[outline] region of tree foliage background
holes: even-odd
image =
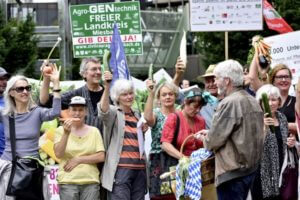
[[[224,48],[225,44],[225,36],[224,32],[202,32],[195,35],[197,39],[196,47],[197,53],[204,55],[204,63],[207,68],[209,64],[214,64],[224,60],[225,50]],[[276,32],[268,29],[267,25],[264,23],[264,31],[255,31],[233,32],[229,32],[229,58],[238,60],[242,65],[246,64],[248,53],[251,47],[251,41],[252,37],[258,34],[265,37],[279,34]],[[277,11],[293,29],[295,31],[300,29],[300,0],[275,0],[271,1],[267,1],[272,4]]]
[[[9,73],[13,74],[18,73],[32,78],[36,78],[39,76],[35,74],[35,65],[37,57],[38,50],[37,46],[38,38],[34,35],[35,27],[35,23],[30,15],[27,16],[26,20],[11,20],[6,23],[4,19],[3,14],[2,8],[0,8],[0,66],[4,67]]]

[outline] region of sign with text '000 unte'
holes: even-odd
[[[94,4],[74,5],[70,6],[70,14],[73,48],[73,54],[75,58],[84,57],[99,56],[103,55],[105,49],[109,49],[112,38],[113,29],[114,23],[116,23],[120,32],[124,46],[126,55],[140,55],[143,53],[141,24],[140,19],[140,5],[138,1],[133,1],[131,2],[105,3]]]
[[[300,39],[299,41],[300,35],[300,31],[295,31],[290,33],[275,35],[276,36],[267,37],[264,39],[266,43],[270,45],[271,47],[270,51],[272,59],[271,66],[272,68],[278,64],[283,64],[287,65],[290,69],[292,73],[293,77],[292,82],[293,85],[297,84],[298,80],[300,76]]]

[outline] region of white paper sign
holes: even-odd
[[[230,31],[263,30],[262,0],[190,0],[190,25],[191,31],[199,32],[212,31]]]
[[[296,84],[298,80],[298,77],[300,77],[300,31],[296,31],[290,33],[282,34],[265,38],[265,42],[271,46],[271,54],[272,60],[271,67],[273,67],[277,64],[281,63],[286,65],[291,69],[293,76],[292,84]]]
[[[48,184],[48,192],[50,196],[48,200],[60,200],[59,195],[59,189],[58,184],[56,179],[57,177],[58,169],[58,165],[53,165],[55,166],[46,166],[45,171],[47,170],[47,172],[48,172],[46,176],[47,176]]]

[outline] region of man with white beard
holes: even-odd
[[[218,88],[218,94],[225,97],[219,104],[213,117],[212,124],[210,130],[200,130],[197,134],[203,141],[205,148],[212,150],[215,154],[215,183],[219,200],[229,200],[246,199],[251,185],[254,179],[262,152],[263,142],[263,131],[264,123],[263,119],[264,115],[262,110],[256,100],[243,89],[243,71],[242,67],[237,61],[231,60],[227,60],[218,64],[214,70],[215,82]]]

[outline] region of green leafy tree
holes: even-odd
[[[13,73],[23,74],[26,76],[34,78],[38,78],[38,76],[35,72],[35,65],[37,57],[37,44],[38,40],[34,34],[35,28],[35,24],[32,18],[29,14],[25,20],[19,20],[21,21],[12,20],[6,23],[0,21],[0,65],[6,68],[8,72]]]
[[[217,63],[225,59],[225,36],[224,32],[201,32],[196,34],[197,39],[196,48],[198,53],[204,55],[204,63],[206,67],[210,64]],[[247,60],[248,53],[251,47],[251,41],[252,37],[258,34],[264,37],[279,34],[276,32],[268,29],[267,25],[264,23],[264,31],[253,31],[233,32],[229,32],[229,58],[234,59],[240,61],[242,65],[246,64]],[[294,30],[300,30],[300,23],[299,25],[300,17],[300,2],[296,0],[277,0],[273,1],[269,1],[279,13]]]

